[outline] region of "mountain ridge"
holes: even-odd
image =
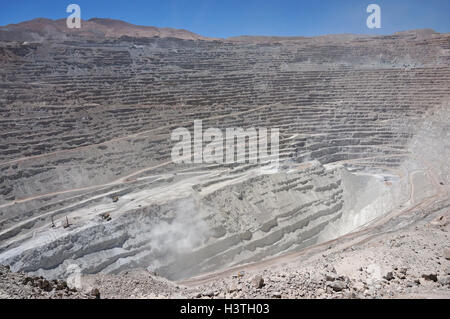
[[[103,38],[119,38],[124,36],[128,37],[145,38],[159,37],[162,38],[176,38],[186,40],[204,40],[208,41],[217,40],[236,42],[262,42],[285,41],[295,41],[312,38],[321,39],[327,39],[336,38],[344,40],[369,37],[375,37],[381,35],[355,34],[330,34],[315,36],[282,36],[260,35],[246,35],[234,36],[226,38],[217,38],[207,37],[190,31],[185,29],[180,29],[165,27],[147,26],[137,25],[121,20],[106,18],[95,18],[81,21],[82,28],[78,29],[68,29],[65,18],[53,20],[46,18],[38,18],[4,26],[0,26],[0,40],[7,41],[40,41],[48,39],[66,40],[70,37],[75,36],[94,39]],[[389,36],[406,37],[430,37],[441,34],[431,29],[416,29],[396,32]]]
[[[38,18],[26,21],[15,24],[11,24],[0,27],[0,40],[33,41],[47,39],[64,39],[71,36],[78,36],[90,38],[118,38],[125,36],[142,38],[159,37],[164,38],[169,37],[187,40],[212,40],[212,38],[205,37],[184,29],[164,28],[160,28],[152,26],[142,26],[136,25],[120,20],[98,18],[94,18],[87,20],[81,20],[81,29],[71,29],[66,26],[66,19],[61,19],[53,20],[45,18]]]

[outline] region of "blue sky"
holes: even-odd
[[[241,35],[309,36],[340,33],[390,34],[399,31],[421,28],[432,28],[439,32],[450,32],[450,0],[312,0],[308,1],[298,0],[136,0],[119,1],[100,0],[0,0],[0,26],[40,17],[55,19],[68,17],[65,8],[72,3],[80,4],[82,20],[97,17],[118,19],[141,25],[150,25],[161,27],[183,28],[202,35],[213,37],[225,37]],[[366,22],[368,15],[366,9],[371,2],[381,6],[381,29],[367,29]]]

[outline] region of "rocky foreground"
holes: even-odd
[[[65,281],[49,281],[41,277],[36,277],[22,273],[13,273],[6,267],[0,267],[0,297],[5,298],[450,298],[450,242],[449,237],[450,223],[449,212],[444,209],[428,216],[423,211],[423,220],[399,231],[372,237],[370,240],[344,248],[341,243],[328,247],[321,253],[275,266],[258,269],[245,267],[231,274],[211,276],[209,280],[192,280],[181,283],[174,283],[144,270],[129,271],[116,275],[90,275],[82,278],[82,286],[77,289],[69,287]]]
[[[69,287],[65,281],[57,280],[48,280],[44,278],[27,274],[22,272],[18,273],[11,272],[9,266],[0,266],[0,298],[3,299],[90,299],[99,297],[98,291],[93,290],[90,294],[78,291],[75,287]]]

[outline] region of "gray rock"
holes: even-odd
[[[437,275],[435,274],[423,274],[422,277],[423,278],[428,281],[430,281],[437,282],[438,278],[437,280]]]
[[[336,274],[337,272],[333,265],[329,264],[328,263],[325,267],[328,271]]]
[[[438,282],[443,286],[445,286],[450,285],[450,276],[446,275],[448,276],[439,276],[438,278]]]
[[[444,258],[448,260],[450,260],[450,248],[445,248],[444,251]]]
[[[337,280],[338,277],[337,274],[333,273],[329,273],[325,275],[325,277],[326,281],[330,281],[331,282]]]
[[[214,296],[214,291],[210,290],[206,291],[202,293],[203,296],[212,297]]]
[[[362,281],[357,281],[359,282],[354,283],[352,288],[356,291],[364,291],[365,287],[364,283],[360,282]]]
[[[281,293],[279,292],[273,292],[272,295],[273,298],[281,298]]]
[[[394,279],[394,277],[393,272],[389,272],[384,276],[382,277],[388,281],[392,281],[390,280]]]
[[[359,295],[354,292],[350,291],[343,294],[344,299],[345,298],[350,299],[360,299]]]
[[[100,299],[100,293],[98,289],[97,288],[93,288],[90,293],[90,295],[94,296],[96,299]]]
[[[341,281],[332,281],[334,282],[329,282],[326,284],[334,290],[334,291],[338,292],[343,290],[347,288],[347,284],[345,282]]]
[[[236,292],[238,290],[237,285],[236,283],[232,283],[228,289],[228,292],[231,293]]]
[[[50,292],[53,288],[49,281],[44,279],[40,279],[38,282],[38,287],[43,290],[47,292]]]
[[[261,275],[257,275],[252,279],[251,283],[255,288],[260,289],[264,286],[264,280],[262,276]]]

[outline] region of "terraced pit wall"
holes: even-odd
[[[127,38],[93,41],[78,38],[40,43],[1,42],[0,99],[0,260],[20,269],[61,277],[69,263],[79,264],[86,273],[115,272],[132,267],[148,267],[174,279],[241,263],[255,261],[309,245],[331,236],[321,233],[327,225],[341,217],[346,207],[355,206],[356,213],[365,207],[347,199],[343,185],[342,168],[373,178],[381,178],[380,184],[397,182],[395,172],[410,156],[409,143],[423,122],[434,108],[448,105],[450,88],[450,35],[408,32],[384,37],[324,37],[293,40],[197,41],[152,38],[148,39]],[[284,166],[278,174],[261,174],[258,165],[176,165],[171,162],[171,131],[178,127],[192,128],[195,119],[202,119],[204,128],[261,127],[280,129],[280,157]],[[186,221],[178,209],[184,206],[195,227],[177,227]],[[173,246],[160,248],[158,243],[165,240],[158,229],[165,229]],[[102,213],[110,213],[113,221],[105,223],[97,216]],[[68,229],[61,227],[67,215],[73,225]],[[50,227],[53,219],[59,225],[55,230]],[[120,196],[117,204],[112,201],[113,196]],[[403,189],[396,198],[403,198]]]

